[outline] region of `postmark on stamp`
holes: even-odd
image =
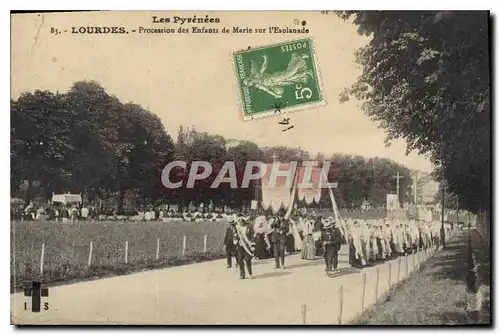
[[[280,113],[300,110],[319,105],[324,102],[311,39],[300,39],[277,44],[235,52],[233,56],[241,104],[245,120],[267,116],[275,113],[278,105]]]

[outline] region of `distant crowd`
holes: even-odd
[[[214,222],[227,221],[236,211],[232,209],[224,209],[206,210],[200,209],[189,211],[178,211],[175,209],[169,209],[165,206],[146,206],[136,211],[130,212],[127,215],[119,214],[116,209],[96,206],[92,205],[61,204],[54,203],[40,206],[35,206],[32,201],[27,207],[22,206],[16,207],[11,209],[11,219],[15,221],[47,221],[68,222],[87,221],[91,222],[100,221],[129,221],[133,222],[154,221],[208,222]],[[240,212],[246,215],[250,215],[250,210]]]

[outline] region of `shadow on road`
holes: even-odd
[[[288,269],[300,268],[302,267],[315,266],[324,263],[323,259],[318,259],[320,258],[313,260],[304,260],[304,263],[291,265],[286,267]]]
[[[330,278],[335,278],[350,274],[359,273],[362,271],[356,268],[349,267],[347,268],[342,268],[337,272],[328,276]]]
[[[257,275],[254,275],[254,279],[261,279],[277,277],[283,276],[291,274],[291,272],[279,271],[280,272],[276,271],[278,272],[273,272],[265,273]]]
[[[383,264],[389,261],[390,261],[390,259],[388,260],[370,260],[370,262],[365,265],[357,267],[355,267],[360,269],[364,268],[370,268],[375,267],[379,265]],[[340,264],[340,261],[339,262]]]
[[[271,262],[271,261],[275,259],[271,258],[267,258],[269,259],[254,259],[252,262],[252,264],[260,265],[261,264],[267,264]]]

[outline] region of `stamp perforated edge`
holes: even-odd
[[[258,46],[258,47],[247,49],[241,49],[230,53],[230,60],[232,64],[232,69],[234,78],[234,82],[237,90],[237,106],[239,107],[241,119],[244,121],[249,121],[278,116],[285,114],[292,114],[301,111],[303,111],[327,106],[327,101],[325,97],[325,92],[323,88],[321,68],[315,49],[316,42],[314,38],[315,37],[308,36],[301,38],[297,38],[272,44]],[[312,103],[296,106],[275,112],[275,110],[264,112],[251,116],[246,115],[243,104],[243,97],[241,91],[240,84],[238,80],[238,70],[234,55],[250,50],[257,50],[294,42],[307,39],[310,41],[311,51],[313,59],[313,65],[315,68],[317,77],[316,80],[321,96],[320,101]]]

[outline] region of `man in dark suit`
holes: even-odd
[[[275,261],[275,269],[279,268],[284,269],[285,257],[285,250],[286,236],[289,230],[290,223],[281,216],[277,216],[271,225],[271,227],[273,230],[271,234],[271,241],[273,245],[273,250]],[[281,261],[281,267],[280,264],[280,259]]]
[[[247,219],[243,218],[239,218],[236,228],[236,233],[237,243],[236,250],[238,266],[240,271],[240,279],[245,279],[245,265],[250,279],[253,279],[251,261],[255,251],[255,233],[253,227],[249,224]]]
[[[229,216],[228,220],[230,224],[231,225],[227,228],[224,240],[224,245],[226,246],[226,250],[227,268],[231,268],[232,266],[232,256],[236,257],[236,248],[238,237],[237,239],[237,234],[235,225],[236,223],[233,216]]]
[[[323,244],[324,250],[324,256],[326,268],[325,270],[327,275],[331,274],[332,272],[337,271],[338,263],[338,253],[340,249],[342,241],[342,235],[339,230],[335,225],[335,222],[333,218],[328,218],[323,225],[323,229],[321,239]]]

